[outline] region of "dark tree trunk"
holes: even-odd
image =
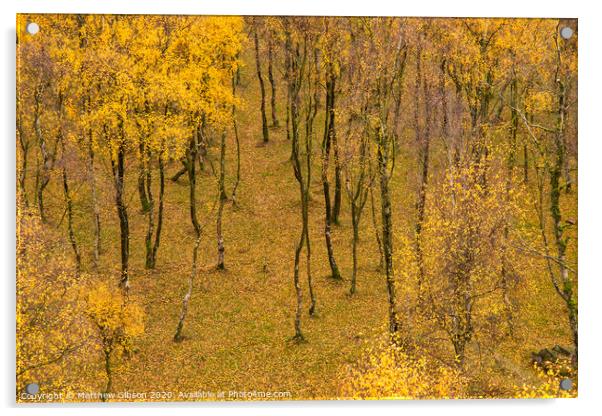
[[[145,268],[150,269],[154,268],[155,261],[153,257],[154,253],[153,248],[153,239],[155,224],[154,222],[155,218],[154,200],[152,192],[152,173],[150,167],[150,153],[147,161],[149,166],[147,167],[144,181],[145,193],[147,200],[147,208],[146,212],[147,216],[147,222],[148,226],[145,241],[146,256],[145,261]]]
[[[423,299],[423,287],[425,276],[425,269],[422,242],[422,230],[425,216],[426,194],[428,182],[429,164],[430,140],[431,116],[430,92],[428,81],[422,78],[421,63],[421,49],[417,57],[417,69],[415,107],[416,137],[419,148],[420,174],[420,180],[416,205],[415,242],[416,255],[418,266],[418,302],[421,306]],[[419,103],[420,89],[421,85],[423,86],[424,115],[424,131],[418,123],[420,101]]]
[[[112,389],[112,372],[111,359],[112,349],[105,347],[104,350],[105,372],[107,379],[107,383],[105,389],[104,394],[100,395],[103,402],[107,401],[109,394]]]
[[[273,49],[271,36],[268,41],[268,78],[270,83],[271,89],[271,109],[272,127],[279,127],[279,122],[277,118],[276,99],[276,85],[275,80],[273,74],[273,57],[272,55]]]
[[[217,270],[225,270],[224,256],[225,252],[222,224],[224,205],[227,199],[225,190],[226,148],[226,134],[224,130],[221,135],[220,150],[220,166],[218,187],[219,199],[217,218],[216,222],[217,244],[218,257],[217,264]]]
[[[371,183],[369,188],[371,203],[371,211],[374,231],[377,244],[379,251],[379,263],[378,270],[384,270],[384,252],[381,237],[380,225],[377,218],[376,212],[376,208],[374,198],[373,186]]]
[[[564,134],[565,136],[566,108],[566,90],[562,81],[557,81],[558,87],[558,108],[556,132],[554,136],[555,140],[556,152],[554,162],[550,174],[550,210],[553,221],[554,240],[556,245],[556,249],[560,279],[561,284],[556,287],[567,306],[569,323],[572,334],[575,351],[575,364],[577,363],[578,351],[578,314],[576,294],[573,281],[569,275],[569,269],[567,266],[567,257],[566,253],[569,239],[565,234],[566,227],[562,217],[560,197],[562,188],[560,182],[563,172],[566,154]]]
[[[267,122],[266,111],[266,95],[264,81],[262,76],[261,67],[260,57],[259,52],[259,41],[257,31],[255,28],[254,30],[253,36],[254,34],[255,57],[257,74],[259,82],[261,95],[261,110],[262,126],[263,142],[266,143],[269,141],[269,134]]]
[[[112,169],[114,177],[115,193],[115,200],[120,227],[120,243],[121,265],[121,273],[119,285],[127,295],[129,288],[129,228],[127,208],[125,204],[124,197],[125,185],[124,181],[125,169],[125,151],[124,144],[120,143],[117,151],[116,160],[111,158]],[[123,129],[123,120],[120,120],[120,126],[121,134],[124,134]]]
[[[340,213],[342,201],[342,190],[341,167],[339,154],[339,150],[335,128],[335,117],[333,112],[331,116],[330,127],[332,131],[331,136],[334,156],[335,172],[335,188],[332,215],[332,222],[336,225],[340,224]],[[332,106],[334,109],[335,96],[333,92],[332,101]]]
[[[291,137],[290,124],[291,124],[290,119],[291,98],[291,94],[289,88],[287,88],[286,100],[287,102],[286,123],[286,127],[287,141],[291,141]]]
[[[21,164],[19,168],[18,176],[19,190],[18,190],[21,200],[26,208],[29,206],[29,202],[26,188],[27,172],[27,165],[29,153],[29,143],[24,135],[24,131],[20,114],[20,107],[17,112],[17,131],[19,140],[19,144],[21,149],[21,156],[20,160]]]
[[[41,110],[44,87],[42,86],[38,86],[35,91],[34,116],[34,128],[42,157],[42,168],[40,173],[39,171],[39,181],[37,187],[37,202],[41,221],[46,223],[46,215],[44,203],[44,191],[48,185],[50,180],[50,173],[54,165],[58,144],[58,137],[51,152],[48,148],[47,143],[42,130],[41,119]]]
[[[352,250],[352,255],[353,265],[351,282],[350,293],[352,295],[354,295],[356,291],[357,271],[357,245],[359,238],[359,225],[356,220],[356,209],[354,205],[351,206],[352,224],[353,229]]]
[[[232,193],[232,199],[233,205],[237,205],[237,192],[241,177],[241,172],[240,155],[241,157],[240,148],[240,142],[237,124],[236,113],[236,107],[234,104],[232,107],[232,113],[233,127],[235,139],[236,149],[236,177],[235,182],[233,186]],[[236,96],[236,82],[233,81],[232,90],[233,88],[233,96]]]
[[[364,185],[365,176],[364,167],[362,162],[362,169],[357,182],[355,191],[350,189],[348,193],[351,201],[351,215],[353,231],[352,249],[353,265],[351,284],[350,291],[350,295],[354,295],[356,291],[358,262],[357,255],[357,247],[359,240],[359,233],[362,213],[367,200],[369,189]],[[366,159],[365,147],[361,152],[360,158]]]
[[[513,79],[510,85],[511,117],[509,140],[509,149],[506,162],[506,167],[505,190],[504,197],[507,204],[510,202],[510,196],[513,181],[517,150],[518,114],[517,110],[518,106],[518,84],[516,79]],[[505,245],[503,249],[501,272],[501,278],[502,294],[506,312],[506,318],[508,322],[510,335],[514,334],[513,315],[513,310],[510,298],[510,274],[512,266],[506,259],[505,251],[506,251]],[[509,225],[506,221],[504,225],[503,232],[504,245],[507,243],[509,236]]]
[[[302,218],[302,228],[299,240],[295,249],[294,264],[294,284],[296,296],[296,307],[294,324],[295,330],[294,341],[301,342],[305,339],[301,329],[302,294],[299,271],[300,257],[303,246],[307,240],[307,227],[306,216],[307,208],[306,204],[307,200],[307,195],[302,170],[300,154],[299,135],[300,116],[299,111],[300,93],[303,77],[302,71],[304,66],[300,63],[305,61],[307,54],[306,44],[304,44],[303,51],[303,56],[301,59],[299,44],[293,46],[288,20],[284,20],[285,43],[285,67],[287,72],[286,77],[288,94],[288,108],[286,113],[290,113],[290,119],[287,114],[287,120],[290,120],[291,154],[291,160],[295,177],[299,185],[299,193],[301,202]]]
[[[388,165],[390,140],[383,131],[378,128],[377,131],[379,180],[380,184],[381,198],[382,232],[382,238],[384,258],[385,273],[388,297],[389,325],[389,331],[393,341],[398,343],[399,329],[399,322],[396,310],[396,295],[393,262],[392,213],[389,186],[389,179]]]
[[[88,179],[90,183],[92,201],[94,222],[94,238],[93,261],[94,267],[97,268],[99,263],[101,247],[101,232],[100,213],[98,205],[96,185],[95,170],[94,164],[95,156],[93,144],[92,130],[88,130]]]
[[[527,144],[524,144],[523,147],[523,182],[528,185],[529,179],[529,160],[528,149]]]
[[[182,175],[188,172],[187,164],[183,161],[182,164],[183,164],[182,168],[178,171],[171,177],[171,181],[176,182],[177,182]]]
[[[62,154],[62,176],[64,200],[65,200],[68,231],[68,236],[74,255],[76,266],[76,275],[79,276],[81,269],[81,255],[75,237],[73,221],[73,203],[68,181],[67,165],[64,138],[62,132],[60,133],[60,139]]]
[[[314,48],[313,55],[313,62],[308,66],[307,75],[307,81],[308,89],[307,93],[308,101],[306,106],[305,135],[305,154],[306,176],[304,181],[304,200],[303,221],[305,224],[306,246],[306,271],[310,301],[308,312],[310,316],[314,316],[316,305],[316,297],[313,288],[311,269],[311,245],[309,235],[309,209],[312,166],[312,148],[314,121],[318,111],[319,101],[319,95],[318,82],[316,79],[318,72],[318,51]]]
[[[331,143],[334,132],[334,104],[335,82],[334,75],[328,74],[326,82],[326,94],[325,121],[324,136],[322,146],[322,180],[325,203],[325,227],[324,231],[329,263],[331,271],[331,277],[335,279],[341,279],[341,275],[335,260],[331,234],[331,225],[332,215],[330,195],[330,185],[328,177],[330,155]]]
[[[182,301],[182,307],[174,338],[174,342],[179,342],[183,340],[182,333],[184,323],[187,313],[194,286],[194,282],[197,274],[198,262],[198,251],[201,239],[201,234],[202,230],[197,218],[196,205],[196,166],[195,162],[197,155],[197,145],[202,127],[198,126],[190,142],[187,161],[190,193],[190,215],[195,237],[192,253],[192,263],[191,272],[188,281],[188,289]]]
[[[165,180],[164,165],[163,159],[160,154],[158,163],[159,169],[159,203],[157,219],[157,226],[155,234],[154,242],[152,250],[152,261],[149,268],[153,269],[156,267],[156,263],[158,251],[160,244],[161,234],[162,230],[164,199]]]
[[[141,206],[141,213],[147,213],[151,207],[150,197],[147,195],[147,191],[148,187],[146,183],[148,177],[148,173],[149,168],[150,160],[147,160],[147,155],[148,153],[145,147],[143,139],[141,140],[139,146],[140,158],[140,162],[138,180],[138,189]]]

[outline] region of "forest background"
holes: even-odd
[[[132,43],[134,31],[159,27],[152,19],[114,19],[110,24],[89,22],[106,65],[86,67],[68,52],[93,47],[72,34],[76,18],[55,25],[39,20],[66,36],[40,50],[30,43],[31,57],[19,83],[25,90],[18,108],[30,108],[18,118],[20,148],[38,162],[32,174],[20,176],[24,199],[37,213],[23,209],[21,234],[35,255],[21,258],[22,295],[45,279],[48,298],[31,291],[29,310],[69,315],[41,317],[66,326],[55,332],[57,349],[24,360],[25,371],[51,371],[57,385],[75,387],[69,376],[86,374],[108,391],[142,368],[164,385],[195,385],[198,374],[214,369],[216,387],[233,381],[237,374],[268,391],[275,384],[267,374],[289,381],[298,398],[335,396],[408,396],[394,383],[373,392],[374,380],[398,380],[400,375],[434,383],[424,389],[424,398],[515,394],[522,389],[499,390],[508,371],[528,384],[527,394],[552,394],[539,381],[535,370],[530,374],[529,353],[558,344],[576,360],[576,146],[575,101],[576,45],[559,44],[558,21],[444,20],[434,24],[414,19],[291,19],[204,19],[184,27],[210,35],[185,46],[192,66],[176,64],[178,76],[167,77],[175,62],[159,58],[160,33],[154,45]],[[272,38],[276,46],[276,87],[291,127],[270,128],[267,114],[270,79],[258,80]],[[178,186],[164,180],[165,218],[175,222],[157,239],[162,199],[145,203],[138,195],[162,195],[156,175],[165,161],[170,175],[181,172],[180,160],[188,161],[185,177]],[[240,363],[228,374],[219,351],[226,355],[255,353],[257,362],[274,353],[279,359],[261,374],[240,370]],[[39,353],[39,342],[48,342],[47,326],[25,323],[25,347]],[[314,256],[305,253],[314,275],[313,286],[293,267],[310,242]],[[334,202],[338,185],[340,217],[329,216],[323,197],[332,180]],[[173,326],[177,347],[170,347],[149,331],[169,331]],[[163,349],[162,369],[150,365],[151,344]],[[328,36],[330,27],[339,24],[352,36]],[[83,358],[63,369],[62,352]],[[533,43],[516,43],[516,33],[533,35]],[[240,160],[230,150],[236,148],[234,119],[239,131]],[[120,238],[102,250],[101,223],[108,239]],[[347,53],[337,50],[339,41],[354,43]],[[81,92],[71,94],[87,82],[88,108]],[[162,256],[173,261],[162,269],[154,262]],[[90,146],[80,153],[87,131],[92,131]],[[200,221],[186,211],[194,200]],[[196,179],[205,192],[191,197]],[[97,192],[99,204],[84,208],[86,203]],[[201,226],[217,235],[199,238]],[[207,346],[189,332],[214,340]],[[331,158],[325,149],[338,136]],[[237,334],[243,338],[229,337],[224,321]],[[89,362],[90,351],[97,351],[101,360]],[[296,371],[295,360],[313,371]],[[377,340],[383,333],[388,335],[383,348]],[[58,308],[48,308],[46,302],[62,302]],[[255,192],[263,187],[281,192]],[[336,97],[333,111],[326,102]]]

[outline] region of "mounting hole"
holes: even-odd
[[[36,383],[30,383],[26,385],[25,390],[27,394],[32,395],[36,395],[39,391],[40,389],[38,384]]]
[[[34,35],[38,33],[40,29],[39,25],[38,24],[34,22],[31,22],[27,24],[26,29],[27,33],[31,34],[29,35]]]
[[[573,388],[573,383],[571,379],[566,378],[560,381],[560,389],[567,391]]]
[[[561,29],[560,32],[561,37],[565,39],[570,39],[573,35],[574,32],[572,28],[567,26]]]

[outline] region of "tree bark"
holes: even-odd
[[[334,111],[331,116],[330,124],[329,124],[332,131],[331,136],[334,156],[335,174],[335,188],[332,215],[332,222],[336,225],[340,224],[340,214],[342,199],[342,177],[338,142],[335,127],[335,115]],[[335,102],[335,94],[333,91],[332,102],[332,107],[334,110]]]
[[[417,72],[415,91],[416,95],[415,100],[415,107],[416,137],[419,150],[420,172],[420,179],[416,205],[415,242],[416,257],[418,265],[418,304],[422,306],[423,296],[423,286],[425,278],[425,269],[421,235],[425,216],[426,194],[428,183],[431,121],[430,91],[428,81],[422,78],[421,61],[421,50],[419,47],[417,59]],[[419,99],[421,85],[423,89],[424,119],[424,132],[418,123],[419,115]]]
[[[59,133],[62,153],[62,175],[63,191],[66,208],[68,232],[69,240],[74,254],[76,269],[76,275],[79,276],[81,269],[81,256],[74,233],[73,216],[73,203],[68,181],[67,165],[64,139],[62,131]]]
[[[304,186],[304,208],[302,212],[306,238],[306,271],[310,300],[310,304],[308,312],[310,316],[314,316],[316,304],[316,297],[313,288],[311,269],[311,245],[309,235],[309,208],[310,196],[312,156],[312,148],[314,121],[318,111],[319,97],[318,82],[316,78],[318,73],[318,50],[314,49],[312,65],[308,65],[307,76],[307,81],[308,89],[307,93],[308,101],[306,106],[305,141],[305,153],[306,177],[301,183],[305,182]]]
[[[148,176],[148,172],[149,168],[150,160],[147,160],[148,153],[145,147],[143,140],[140,140],[139,148],[140,156],[140,162],[138,180],[138,190],[142,213],[147,213],[151,208],[150,196],[147,193],[148,187],[146,183]]]
[[[379,229],[381,228],[378,222],[376,212],[376,208],[374,198],[373,186],[374,185],[370,184],[369,190],[371,202],[371,210],[373,226],[376,240],[379,252],[379,263],[378,270],[384,270],[384,252],[380,233]]]
[[[190,194],[190,215],[195,237],[192,253],[192,263],[191,272],[188,281],[188,289],[183,299],[181,312],[174,337],[174,342],[179,342],[183,340],[182,333],[183,327],[188,310],[189,304],[193,292],[195,277],[196,279],[198,264],[198,251],[200,243],[202,230],[197,218],[196,205],[196,171],[195,162],[197,155],[197,149],[198,137],[201,133],[201,126],[198,126],[191,140],[188,152],[188,162],[187,160]]]
[[[287,120],[290,120],[291,129],[290,133],[291,139],[291,160],[294,174],[299,186],[299,193],[301,202],[302,218],[302,230],[299,240],[295,249],[294,264],[294,272],[293,279],[296,296],[296,306],[294,323],[295,333],[292,339],[297,342],[303,342],[305,339],[301,327],[302,293],[300,282],[299,267],[301,251],[305,242],[307,233],[306,229],[307,225],[306,218],[306,195],[299,151],[299,122],[300,118],[299,113],[299,103],[300,99],[299,94],[301,88],[303,77],[302,71],[305,65],[306,53],[306,43],[303,49],[303,58],[301,58],[298,44],[293,48],[292,39],[288,20],[284,20],[285,42],[285,65],[287,73],[286,77],[288,94],[288,106],[287,113],[291,113],[289,118],[287,114]]]
[[[557,255],[560,280],[561,284],[559,286],[561,296],[567,305],[569,325],[572,333],[575,352],[575,363],[577,363],[578,351],[578,315],[576,295],[573,282],[569,275],[569,270],[566,264],[567,260],[566,256],[566,252],[568,244],[568,238],[565,234],[565,225],[563,221],[560,202],[561,188],[560,180],[563,173],[565,153],[565,142],[563,137],[565,133],[566,102],[566,90],[564,84],[557,77],[558,91],[558,108],[556,132],[554,136],[556,148],[554,163],[551,169],[550,178],[550,210],[553,221],[553,229]]]
[[[334,132],[334,102],[335,80],[334,75],[331,75],[332,70],[330,70],[326,81],[326,96],[324,136],[322,146],[322,173],[321,177],[323,186],[323,190],[325,202],[325,226],[324,231],[329,263],[331,271],[331,277],[338,280],[342,278],[335,260],[331,234],[331,220],[333,215],[331,209],[330,190],[330,186],[328,177],[331,143]]]
[[[257,74],[259,82],[261,95],[261,110],[262,126],[263,142],[266,143],[269,141],[269,134],[267,122],[266,111],[266,95],[264,81],[262,76],[261,67],[260,57],[259,52],[259,41],[258,37],[257,28],[254,28],[253,33],[254,37],[255,55],[256,66]]]
[[[185,162],[182,162],[183,165],[181,169],[174,174],[171,178],[171,181],[176,182],[177,182],[182,175],[188,172],[188,170],[187,166]]]
[[[118,146],[116,160],[111,158],[112,171],[114,176],[115,194],[115,200],[120,227],[120,243],[121,265],[121,273],[119,285],[127,296],[129,288],[129,228],[127,208],[124,199],[125,184],[124,180],[125,170],[125,148],[122,140]],[[120,120],[120,134],[124,134],[123,127],[123,120]]]
[[[511,118],[509,140],[509,149],[506,162],[506,169],[505,192],[504,197],[507,204],[510,203],[510,196],[516,161],[517,148],[518,116],[517,107],[518,109],[518,80],[512,79],[510,86]],[[504,246],[502,256],[501,276],[502,294],[506,312],[506,317],[508,322],[510,335],[514,334],[513,313],[512,304],[510,298],[510,278],[511,266],[506,259],[506,247]],[[505,246],[509,238],[509,225],[507,221],[504,225],[503,234],[504,244]]]
[[[279,122],[277,118],[276,101],[276,85],[275,80],[273,74],[273,55],[272,57],[273,48],[271,36],[268,40],[268,78],[270,83],[271,89],[271,109],[272,127],[279,127]]]
[[[112,349],[110,348],[104,347],[105,372],[107,379],[107,383],[105,389],[104,394],[100,395],[103,402],[107,401],[109,394],[112,389],[112,372],[111,359]]]
[[[48,185],[50,180],[50,172],[54,165],[58,144],[58,137],[53,149],[55,150],[49,151],[42,129],[41,120],[41,109],[44,90],[44,86],[38,86],[35,91],[34,100],[34,129],[36,134],[42,157],[42,170],[40,174],[40,180],[37,187],[37,202],[41,221],[46,222],[46,215],[44,203],[44,191]]]
[[[397,305],[393,261],[392,220],[391,204],[389,186],[388,160],[389,158],[389,139],[386,134],[379,128],[377,128],[377,136],[378,150],[377,154],[379,171],[379,177],[381,197],[382,233],[385,273],[388,297],[389,325],[389,331],[393,342],[398,342],[399,328],[399,322],[396,310],[396,303]]]
[[[220,166],[218,186],[219,201],[216,224],[218,258],[217,263],[217,270],[225,270],[224,258],[225,252],[222,224],[224,205],[227,199],[225,190],[226,148],[226,134],[224,130],[221,135],[220,150]]]
[[[88,132],[88,179],[90,183],[92,203],[93,210],[94,230],[93,264],[95,268],[98,268],[100,258],[101,244],[101,232],[100,213],[98,205],[94,162],[95,158],[93,143],[92,131],[91,128]]]
[[[154,222],[155,218],[154,200],[152,192],[152,173],[150,167],[150,153],[147,161],[149,166],[146,170],[143,182],[145,190],[144,193],[146,197],[147,209],[146,208],[147,220],[147,232],[145,240],[146,257],[145,260],[145,268],[150,269],[154,268],[155,261],[154,260],[153,239],[155,224]]]
[[[357,247],[359,240],[359,232],[362,213],[366,203],[369,190],[365,187],[364,180],[364,174],[362,173],[356,185],[358,187],[351,196],[351,211],[353,234],[352,247],[353,267],[350,291],[350,295],[354,295],[356,291],[358,262],[357,255]]]
[[[235,182],[233,186],[232,193],[232,199],[233,205],[237,205],[237,192],[241,177],[241,163],[240,156],[241,158],[240,147],[240,141],[237,124],[236,115],[236,105],[232,105],[232,114],[233,126],[236,148],[236,177]],[[236,95],[236,83],[233,79],[232,88],[234,98]]]
[[[29,202],[26,189],[27,175],[27,165],[29,153],[29,147],[30,145],[26,138],[23,127],[23,122],[20,113],[21,109],[18,107],[16,124],[20,148],[21,148],[20,167],[18,174],[19,191],[20,198],[26,208],[29,206]],[[19,99],[16,105],[20,106]]]
[[[159,167],[159,204],[157,218],[157,224],[152,251],[152,261],[150,265],[150,269],[154,269],[156,266],[157,255],[160,244],[161,235],[163,218],[164,200],[165,178],[163,157],[160,154],[158,163]]]

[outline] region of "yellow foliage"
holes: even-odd
[[[42,227],[38,217],[20,207],[19,212],[17,248],[18,252],[16,329],[17,351],[16,356],[17,390],[22,392],[25,385],[33,382],[37,383],[46,391],[66,392],[76,390],[85,384],[89,376],[86,372],[88,355],[92,349],[90,338],[93,332],[93,328],[86,319],[79,287],[86,278],[77,276],[74,265],[63,240],[50,229]]]
[[[87,314],[96,327],[101,345],[106,350],[119,354],[123,352],[132,352],[134,339],[144,333],[144,309],[131,299],[125,299],[121,291],[107,283],[101,282],[85,289],[86,295],[86,310]]]
[[[375,399],[435,399],[458,398],[466,397],[466,380],[459,370],[441,363],[417,350],[410,354],[405,352],[400,348],[384,343],[367,350],[359,365],[349,368],[343,380],[341,394],[344,398]]]

